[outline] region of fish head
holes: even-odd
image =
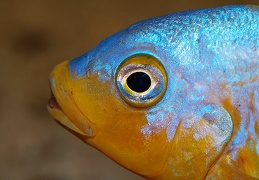
[[[85,142],[99,150],[121,165],[136,173],[146,177],[155,175],[161,171],[164,167],[170,151],[170,145],[167,138],[165,127],[152,125],[148,120],[148,116],[152,115],[153,118],[160,113],[156,108],[158,104],[162,105],[162,100],[166,92],[168,79],[164,63],[156,54],[151,43],[142,43],[136,44],[131,36],[124,37],[122,34],[117,34],[104,41],[94,49],[81,56],[70,61],[66,61],[56,66],[49,77],[50,81],[51,97],[48,107],[49,112],[58,122]]]
[[[235,66],[235,62],[246,62],[248,56],[244,45],[248,45],[247,40],[257,42],[257,36],[242,36],[251,32],[249,26],[245,26],[240,29],[240,25],[244,20],[242,7],[224,7],[217,9],[201,10],[189,12],[178,13],[148,20],[135,24],[103,41],[97,46],[80,57],[61,63],[51,72],[50,79],[51,97],[48,107],[49,112],[58,122],[85,142],[99,150],[121,165],[130,170],[149,179],[204,179],[208,177],[218,177],[224,180],[229,175],[242,174],[249,175],[259,171],[257,163],[258,152],[251,148],[245,137],[250,141],[247,135],[248,119],[252,122],[251,115],[242,109],[251,103],[244,94],[243,79],[240,84],[236,83],[240,75],[236,73],[237,66],[243,70],[243,64]],[[236,11],[243,16],[232,18]],[[247,158],[249,163],[243,165]]]

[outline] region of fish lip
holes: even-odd
[[[51,109],[58,109],[62,111],[63,111],[58,102],[57,101],[56,97],[55,97],[51,87],[51,84],[50,86],[50,97],[48,101],[48,107]]]

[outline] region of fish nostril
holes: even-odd
[[[90,78],[91,76],[91,70],[89,68],[86,72],[86,77]]]

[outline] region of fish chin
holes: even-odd
[[[51,90],[51,98],[49,100],[49,104],[48,102],[47,108],[52,117],[58,122],[65,126],[66,127],[82,135],[87,136],[91,136],[92,134],[91,128],[87,129],[89,131],[83,132],[80,130],[75,126],[64,112],[58,103]]]

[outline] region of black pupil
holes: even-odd
[[[148,74],[147,74],[143,72],[134,72],[136,73],[132,73],[127,79],[127,84],[130,89],[136,92],[140,92],[138,93],[144,92],[149,89],[149,88],[151,84],[151,80]]]

